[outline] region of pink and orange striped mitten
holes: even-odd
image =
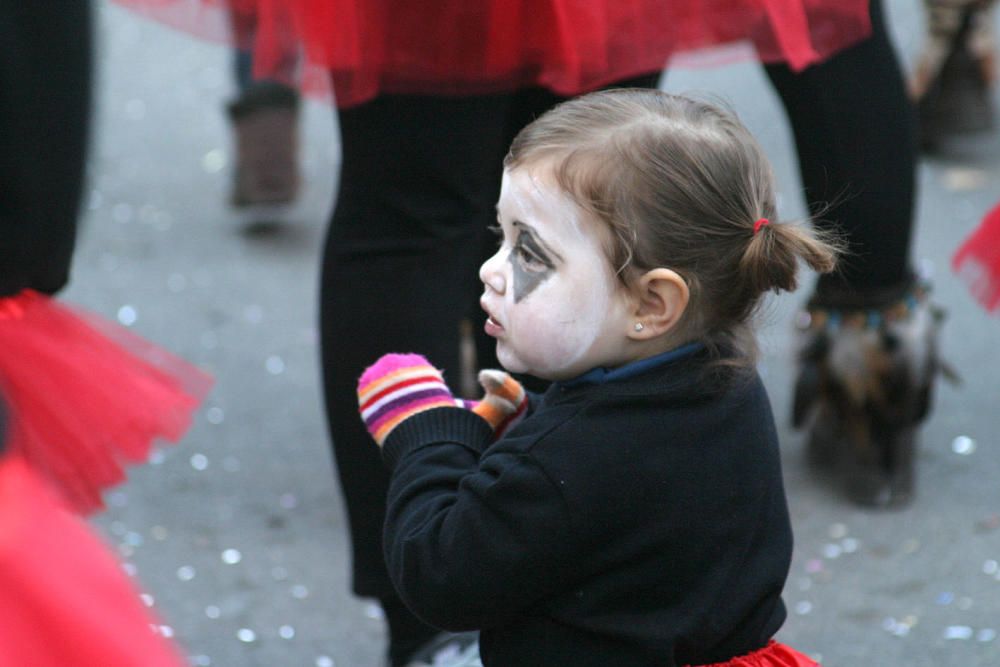
[[[456,400],[445,383],[440,371],[433,367],[424,356],[416,354],[388,354],[383,356],[363,373],[358,382],[359,411],[367,429],[380,448],[392,430],[406,419],[421,412],[439,407],[463,407],[462,402]]]

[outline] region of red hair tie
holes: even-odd
[[[766,218],[760,218],[754,223],[753,230],[754,235],[758,234],[762,227],[769,224],[771,222]]]

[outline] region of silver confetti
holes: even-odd
[[[240,551],[236,549],[227,549],[222,552],[221,557],[222,561],[227,564],[238,564],[242,559],[242,555]]]
[[[830,543],[823,546],[823,556],[828,559],[836,559],[841,555],[842,551],[841,547],[839,545]]]
[[[129,305],[125,305],[120,307],[117,313],[117,318],[120,323],[125,326],[132,326],[137,320],[137,313],[134,307]]]
[[[316,667],[336,667],[333,659],[325,655],[317,657],[317,658],[315,663]]]
[[[995,575],[1000,569],[1000,565],[996,560],[990,559],[984,562],[982,569],[983,573],[989,575]]]
[[[192,468],[198,471],[203,471],[207,469],[209,465],[209,461],[207,457],[199,452],[190,457],[190,464]]]
[[[212,664],[211,657],[202,654],[191,657],[192,664],[196,667],[210,667]]]
[[[265,366],[268,372],[273,375],[278,375],[285,371],[285,363],[278,355],[273,355],[268,357],[265,363]]]
[[[279,636],[284,639],[289,640],[295,637],[295,631],[293,627],[289,625],[282,625],[279,629]]]
[[[182,581],[189,581],[196,577],[196,572],[194,568],[190,566],[181,566],[177,571],[177,577]]]
[[[202,168],[208,173],[217,173],[226,167],[227,161],[226,155],[224,151],[220,149],[212,149],[205,154],[202,159]]]
[[[805,615],[809,614],[812,610],[813,606],[811,602],[807,601],[799,601],[795,606],[795,612],[800,615]]]
[[[298,599],[303,599],[307,597],[309,593],[307,587],[303,585],[296,585],[292,587],[291,592],[292,596]]]
[[[211,424],[218,425],[224,422],[224,412],[221,408],[214,406],[206,410],[206,420]]]
[[[976,639],[981,642],[991,642],[996,638],[997,634],[995,630],[991,628],[984,628],[979,630],[976,636]]]
[[[952,441],[951,446],[953,452],[960,455],[970,455],[976,451],[976,441],[967,436],[962,435],[957,437]]]
[[[944,638],[950,640],[967,640],[973,637],[973,629],[968,626],[956,625],[958,626],[948,626],[944,632]]]
[[[218,606],[212,605],[206,607],[204,612],[207,617],[214,620],[220,618],[221,614],[221,610]]]
[[[245,643],[253,643],[256,639],[256,633],[252,629],[246,628],[242,628],[237,631],[237,636],[239,640]]]

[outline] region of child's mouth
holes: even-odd
[[[484,330],[486,334],[495,337],[501,334],[504,330],[502,325],[489,314],[484,326]]]

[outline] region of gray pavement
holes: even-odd
[[[109,510],[95,521],[143,588],[163,624],[195,664],[228,667],[366,667],[380,664],[384,632],[376,607],[349,594],[347,533],[320,405],[316,316],[318,255],[338,167],[337,132],[328,106],[310,101],[302,112],[305,192],[282,226],[268,234],[248,234],[244,218],[227,207],[230,139],[221,108],[232,91],[227,50],[200,42],[101,2],[99,8],[97,115],[84,226],[68,300],[115,319],[213,372],[217,384],[182,444],[158,451],[152,464],[133,471],[130,482],[109,494]],[[808,473],[802,451],[802,436],[788,429],[793,313],[804,293],[778,298],[766,311],[761,331],[765,353],[762,366],[780,425],[796,540],[795,558],[785,595],[791,614],[779,637],[822,659],[828,667],[864,665],[920,667],[1000,665],[1000,503],[996,481],[1000,476],[1000,367],[994,347],[1000,336],[1000,320],[982,312],[947,268],[950,253],[1000,194],[1000,135],[999,129],[946,158],[925,160],[920,167],[915,254],[935,267],[935,299],[950,311],[943,342],[944,355],[965,377],[962,387],[941,386],[933,414],[922,433],[917,501],[903,511],[881,512],[857,509]],[[729,99],[772,156],[780,180],[784,216],[803,215],[789,131],[778,101],[757,66],[745,62],[711,70],[671,70],[663,84],[670,91],[710,91]],[[899,53],[910,63],[919,45],[921,18],[917,2],[894,0],[888,4]]]

